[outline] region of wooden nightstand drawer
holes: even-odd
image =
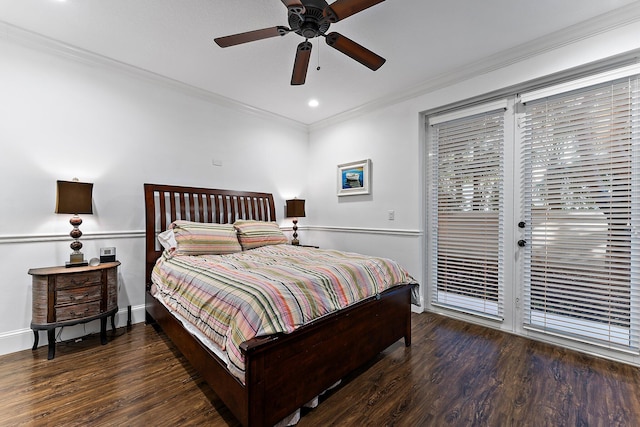
[[[102,291],[100,284],[92,286],[70,288],[56,291],[55,306],[84,303],[92,301],[100,300]]]
[[[56,287],[58,290],[62,289],[87,286],[94,285],[101,285],[101,271],[89,271],[91,272],[86,272],[69,275],[58,275],[56,278]]]
[[[90,302],[83,304],[70,305],[57,307],[55,309],[56,321],[59,322],[73,319],[77,319],[82,318],[99,315],[101,313],[100,308],[100,300],[96,301]]]

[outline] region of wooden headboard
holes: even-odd
[[[145,202],[145,209],[146,287],[149,288],[151,284],[151,272],[157,259],[162,254],[162,249],[157,240],[157,235],[168,228],[173,221],[179,219],[197,222],[210,223],[232,223],[239,219],[249,219],[265,221],[276,221],[274,200],[272,193],[263,193],[225,190],[178,186],[150,184],[144,184]]]

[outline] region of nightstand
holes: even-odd
[[[100,336],[102,345],[106,344],[106,329],[107,317],[111,317],[111,328],[115,333],[115,315],[117,311],[118,291],[117,268],[121,263],[117,261],[102,263],[97,266],[89,266],[69,268],[63,267],[34,268],[29,270],[28,274],[32,275],[32,317],[31,328],[34,334],[34,341],[33,350],[37,349],[39,338],[38,330],[47,330],[48,338],[48,360],[53,359],[55,355],[55,331],[56,327],[68,326],[100,319],[101,323]]]

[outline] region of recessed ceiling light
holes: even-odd
[[[319,106],[319,101],[316,99],[311,99],[308,103],[309,107],[310,107],[314,108]]]

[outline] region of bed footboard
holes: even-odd
[[[400,339],[404,338],[405,345],[410,346],[411,320],[411,285],[402,285],[385,291],[379,297],[366,300],[303,327],[293,333],[249,340],[242,345],[246,360],[246,380],[244,385],[236,378],[231,375],[222,362],[197,339],[183,328],[164,306],[148,293],[146,307],[148,317],[157,323],[186,358],[211,387],[242,425],[252,427],[272,426]]]
[[[295,333],[266,340],[252,340],[243,345],[246,357],[246,382],[250,405],[248,426],[271,426],[303,405],[398,340],[404,337],[405,345],[410,345],[411,314],[410,305],[411,285],[405,285],[385,291],[378,299],[371,299],[306,326]]]

